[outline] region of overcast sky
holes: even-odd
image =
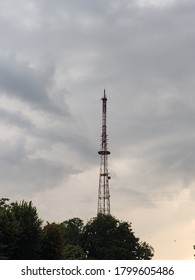
[[[96,215],[100,158],[98,152],[100,145],[101,123],[101,99],[105,87],[108,100],[108,129],[110,154],[109,159],[111,206],[111,214],[120,219],[131,222],[135,235],[155,248],[155,259],[193,259],[195,239],[195,0],[189,0],[55,0],[14,0],[0,0],[0,163],[1,197],[9,197],[11,201],[32,200],[38,211],[39,215],[44,221],[60,222],[77,216],[86,221]]]

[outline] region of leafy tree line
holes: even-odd
[[[127,259],[132,260],[148,260],[153,257],[154,251],[152,247],[145,242],[141,242],[139,238],[135,236],[130,223],[118,220],[112,216],[99,215],[89,220],[86,224],[79,218],[75,218],[67,220],[61,223],[48,223],[44,226],[42,221],[38,216],[36,208],[32,203],[23,201],[19,203],[17,202],[10,203],[8,199],[2,198],[0,201],[0,259],[9,259],[16,260],[22,259],[26,260],[45,259],[56,260],[71,259],[86,260],[84,259],[97,260]]]

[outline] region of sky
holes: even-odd
[[[52,222],[60,222],[78,216],[86,222],[97,214],[97,200],[100,160],[99,156],[101,127],[101,100],[105,88],[107,96],[107,129],[111,154],[109,158],[111,214],[120,220],[131,222],[133,231],[137,237],[153,246],[155,251],[154,259],[193,259],[195,239],[195,54],[195,0],[189,0],[81,0],[27,0],[0,0],[0,163],[1,197],[8,197],[12,201],[33,201],[42,220]]]

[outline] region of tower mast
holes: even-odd
[[[98,199],[98,206],[97,213],[100,214],[110,215],[110,203],[109,184],[110,176],[108,170],[108,155],[110,155],[110,151],[108,151],[107,134],[107,99],[106,94],[104,88],[104,95],[102,99],[102,125],[101,146],[101,150],[97,153],[99,154],[101,158],[100,165],[99,184]]]

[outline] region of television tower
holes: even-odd
[[[101,150],[97,153],[101,156],[100,169],[99,180],[98,201],[98,205],[97,214],[111,215],[110,214],[110,202],[109,185],[109,181],[111,178],[108,171],[108,155],[110,155],[110,151],[108,151],[107,134],[106,128],[107,128],[106,120],[107,106],[107,99],[106,94],[104,88],[104,95],[102,99],[102,125],[101,146]]]

